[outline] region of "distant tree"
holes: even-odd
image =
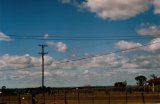
[[[136,77],[135,78],[136,82],[137,80],[137,85],[142,86],[144,86],[146,83],[147,78],[145,76],[141,75]]]
[[[5,94],[6,92],[6,86],[2,86],[1,88],[2,94]]]
[[[1,90],[2,89],[6,89],[6,86],[2,86]]]
[[[126,87],[127,86],[127,82],[125,81],[121,82],[117,82],[113,85],[116,87]]]
[[[156,79],[158,76],[154,74],[152,74],[150,75],[151,79]]]

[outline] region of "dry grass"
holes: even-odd
[[[139,92],[130,93],[120,92],[113,92],[107,93],[104,91],[94,91],[94,93],[87,93],[79,92],[79,98],[78,96],[78,92],[67,92],[66,94],[62,92],[61,93],[51,94],[45,94],[45,104],[160,104],[160,93],[152,94],[154,93],[145,93],[143,94]],[[7,104],[18,104],[18,96],[1,96],[0,99],[0,103],[3,102]],[[24,94],[20,96],[21,98],[21,104],[32,104],[32,98],[30,94]],[[41,104],[43,103],[43,99],[41,94],[37,95],[36,95],[35,99],[37,100],[37,104]]]

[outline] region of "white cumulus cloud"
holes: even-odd
[[[43,37],[44,39],[48,39],[49,35],[50,34],[44,34]]]
[[[59,52],[66,52],[67,50],[68,49],[66,44],[62,42],[47,42],[47,45],[52,46]]]
[[[148,43],[143,46],[141,43],[138,43],[126,41],[120,41],[115,44],[116,47],[120,49],[125,50],[129,49],[130,51],[135,50],[140,50],[154,52],[160,51],[160,38],[156,38],[152,40]]]
[[[58,42],[57,44],[56,42],[56,47],[59,52],[66,52],[67,48],[67,45],[66,44],[62,42]]]
[[[144,35],[149,36],[160,36],[160,26],[154,25],[146,25],[148,26],[141,27],[141,28],[137,30],[137,33],[143,36],[146,36]]]
[[[150,0],[87,0],[83,2],[82,5],[83,6],[89,10],[91,12],[96,13],[97,16],[103,19],[120,20],[128,19],[129,18],[134,17],[139,14],[143,12],[149,8]]]
[[[11,37],[8,36],[2,32],[0,32],[0,41],[11,41]]]
[[[160,14],[160,0],[153,0],[154,10],[155,8],[154,13],[156,14]]]
[[[147,46],[147,50],[154,52],[156,51],[160,51],[160,38],[156,38],[150,41],[152,42],[148,43],[151,45]]]
[[[129,49],[133,49],[134,48],[138,49],[140,48],[137,48],[142,46],[142,44],[133,42],[130,42],[122,40],[122,41],[117,42],[115,45],[117,47],[124,50]]]
[[[36,57],[28,55],[24,55],[20,56],[18,55],[11,55],[5,54],[7,55],[4,55],[0,57],[0,69],[23,69],[33,67],[41,67],[41,62],[42,64],[41,60],[41,57]],[[45,66],[51,65],[53,61],[53,58],[49,56],[45,56],[44,58],[44,62]]]
[[[91,12],[96,14],[99,17],[105,20],[107,19],[114,20],[123,20],[131,18],[136,16],[148,10],[149,8],[150,10],[153,5],[154,9],[154,14],[160,14],[160,0],[86,0],[82,1],[76,0],[57,0],[64,4],[71,4],[76,7],[80,9],[85,9]]]
[[[23,55],[25,56],[17,56],[5,55],[1,57],[0,58],[2,64],[3,62],[3,66],[7,68],[15,69],[22,68],[26,68],[32,66],[30,62],[31,60],[32,59],[28,56]]]

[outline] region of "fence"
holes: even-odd
[[[141,92],[135,91],[130,92],[126,90],[127,91],[116,91],[119,89],[113,90],[115,89],[109,89],[113,91],[106,90],[102,90],[88,89],[86,90],[59,90],[61,91],[56,90],[48,92],[45,93],[45,104],[137,104],[135,103],[142,104],[151,104],[160,103],[160,93],[145,92]],[[37,94],[25,93],[19,93],[15,94],[6,94],[8,95],[1,94],[0,97],[0,104],[44,104],[43,100],[43,96],[41,93]]]

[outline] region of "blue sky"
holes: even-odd
[[[160,49],[160,0],[131,0],[133,1],[119,0],[115,1],[111,0],[37,0],[0,0],[0,78],[0,85],[4,85],[8,87],[36,87],[41,85],[41,56],[37,53],[42,50],[37,44],[45,44],[49,45],[45,49],[48,53],[45,58],[45,85],[55,87],[73,86],[96,85],[112,85],[118,81],[126,81],[130,84],[136,84],[135,79],[134,81],[135,76],[142,74],[149,78],[150,73],[159,75],[159,67],[160,57],[159,53]],[[123,52],[119,50],[128,50]],[[94,58],[87,58],[92,56]],[[131,50],[132,48],[136,49]]]

